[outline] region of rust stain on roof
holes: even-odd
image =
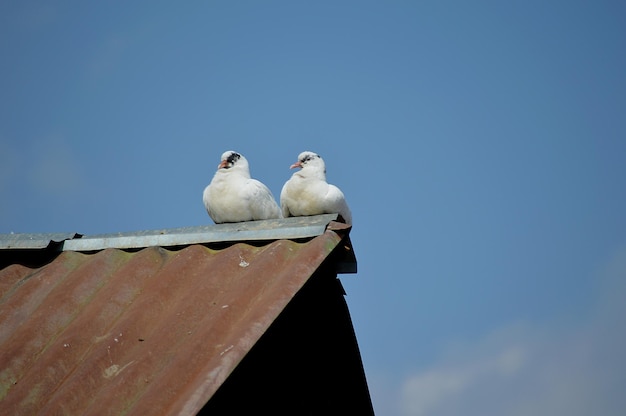
[[[196,413],[204,405],[314,272],[334,250],[344,250],[343,235],[330,229],[307,242],[280,240],[257,246],[239,242],[219,251],[196,244],[178,250],[150,247],[132,253],[116,249],[107,249],[90,255],[71,251],[64,252],[47,265],[38,268],[10,265],[0,271],[0,410],[14,414],[151,414],[156,408],[163,414]]]

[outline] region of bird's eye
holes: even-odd
[[[301,161],[301,163],[305,163],[311,160],[318,155],[306,155]]]
[[[236,161],[240,159],[241,155],[235,152],[233,152],[227,159],[230,164],[234,164]]]

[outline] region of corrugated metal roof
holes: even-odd
[[[349,259],[346,264],[355,263],[348,236],[351,227],[332,221],[326,229],[313,238],[300,242],[284,239],[260,243],[248,235],[256,244],[234,243],[219,249],[200,244],[213,241],[198,241],[185,246],[178,240],[176,250],[152,246],[132,252],[109,248],[92,253],[66,251],[44,266],[32,268],[16,264],[0,269],[0,408],[4,414],[152,414],[156,408],[162,414],[189,414],[199,411],[295,295],[330,254]],[[301,221],[304,228],[327,219],[312,217]],[[109,243],[111,238],[97,238]],[[253,232],[263,234],[262,227]],[[159,235],[179,235],[173,232]]]

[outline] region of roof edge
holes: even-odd
[[[331,222],[341,225],[333,227],[338,231],[349,231],[350,226],[337,222],[339,214],[324,214],[323,215],[243,222],[168,229],[94,235],[90,236],[73,233],[39,234],[0,234],[0,250],[33,249],[45,249],[54,245],[55,251],[72,251],[87,252],[104,250],[108,248],[127,249],[139,249],[152,246],[170,247],[183,246],[194,244],[221,243],[252,241],[271,241],[283,239],[300,239],[316,237],[324,233]]]
[[[245,222],[149,231],[88,236],[79,239],[65,240],[62,251],[95,251],[108,248],[131,249],[153,246],[169,247],[224,242],[269,241],[284,239],[295,239],[315,237],[324,233],[329,223],[338,219],[338,214],[326,214],[317,216],[303,217],[292,217],[285,219],[251,221]]]
[[[61,245],[64,241],[83,237],[82,235],[77,233],[67,232],[69,233],[47,233],[43,234],[27,233],[20,233],[0,234],[0,250],[24,250],[45,249],[50,248],[56,245]]]

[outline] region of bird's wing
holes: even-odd
[[[328,186],[328,190],[326,194],[326,208],[327,212],[332,213],[339,213],[343,218],[347,224],[351,224],[352,220],[352,216],[343,192],[337,187],[335,185],[329,184]]]
[[[227,190],[232,187],[230,177],[224,178],[215,178],[204,191],[203,198],[205,206],[209,215],[216,224],[226,222],[233,222],[240,221],[242,216],[246,216],[245,212],[241,212],[239,206],[236,202],[237,199],[235,195]]]
[[[203,202],[206,209],[211,219],[216,223],[221,222],[219,216],[216,216],[215,210],[213,206],[212,199],[213,198],[212,193],[213,189],[210,183],[205,189],[203,193]]]
[[[280,196],[280,204],[282,212],[282,217],[287,218],[291,216],[289,207],[290,205],[290,199],[289,192],[290,180],[288,180],[283,186]]]
[[[281,218],[281,211],[272,194],[268,187],[259,181],[254,179],[247,180],[247,182],[243,191],[245,197],[250,203],[252,215],[254,220],[267,219],[274,219]]]

